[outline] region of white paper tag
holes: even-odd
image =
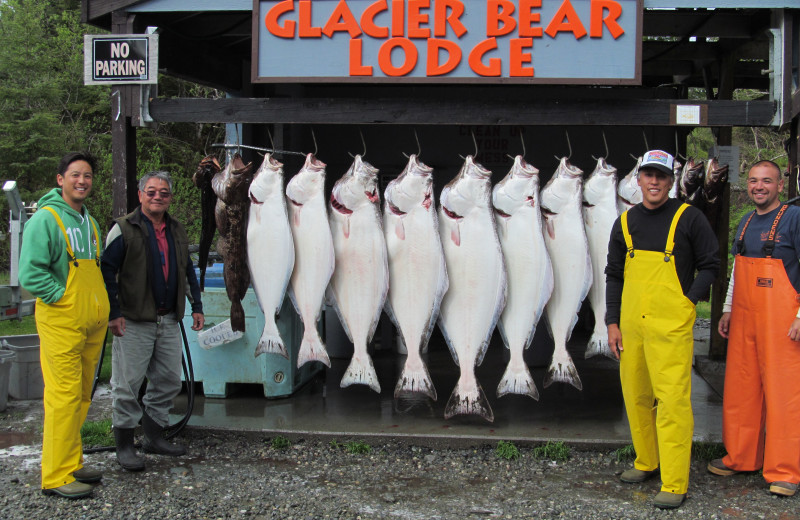
[[[231,326],[230,319],[224,321],[206,330],[199,332],[197,336],[198,343],[201,348],[208,350],[236,340],[243,336],[242,331],[233,331]]]

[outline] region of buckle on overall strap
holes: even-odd
[[[767,240],[762,248],[762,252],[763,252],[766,258],[771,258],[775,248],[775,241],[773,240]]]
[[[669,262],[672,255],[673,255],[673,251],[671,250],[666,250],[665,252],[664,261],[668,263]]]
[[[634,258],[635,255],[633,247],[629,247],[631,248],[628,248],[628,254],[630,258]]]

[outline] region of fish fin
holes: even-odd
[[[292,287],[290,286],[289,286],[286,291],[293,306],[293,307],[298,315],[302,315],[301,312],[299,305],[296,299],[296,296]]]
[[[233,331],[245,332],[245,316],[243,308],[240,302],[235,300],[231,302],[230,316],[231,322],[231,327]]]
[[[468,392],[462,392],[460,389],[460,380],[454,389],[446,405],[444,418],[449,419],[456,415],[478,415],[491,423],[494,419],[493,412],[486,396],[479,382],[476,379],[476,388]]]
[[[330,368],[331,364],[325,345],[322,341],[316,328],[312,326],[305,329],[298,354],[297,364],[297,368],[301,368],[306,363],[314,361],[318,361]]]
[[[345,216],[342,221],[342,231],[345,238],[349,238],[350,234],[350,220],[349,216]]]
[[[545,218],[545,225],[547,232],[551,239],[555,239],[555,232],[554,225],[552,219],[548,218]]]
[[[399,399],[403,394],[414,393],[420,393],[426,395],[434,401],[437,401],[437,394],[426,365],[423,363],[419,368],[411,368],[406,364],[396,385],[394,392],[394,397]]]
[[[326,303],[332,307],[335,311],[342,327],[349,341],[353,344],[352,336],[347,323],[340,309],[336,298],[335,293],[331,285],[329,285],[326,294]]]
[[[593,333],[587,346],[585,353],[585,358],[587,359],[596,355],[604,355],[613,360],[617,361],[610,348],[607,337],[600,337],[597,333]]]
[[[456,366],[460,366],[459,365],[458,355],[456,350],[452,344],[452,341],[449,336],[440,314],[438,320],[440,331],[441,331]]]
[[[395,232],[397,236],[400,240],[405,240],[405,231],[404,226],[403,219],[399,218],[396,221],[395,228]]]
[[[381,389],[372,359],[367,353],[363,358],[354,355],[340,383],[340,387],[343,388],[355,384],[361,384],[369,386],[375,392],[380,393]]]
[[[497,388],[497,398],[501,397],[505,395],[512,394],[525,395],[537,401],[539,400],[539,393],[528,367],[524,363],[519,366],[513,366],[509,363]]]
[[[402,339],[402,330],[398,321],[395,315],[389,298],[387,298],[384,304],[383,310],[387,315],[392,323],[398,330],[401,333],[397,335]]]
[[[265,326],[255,351],[255,357],[256,357],[264,353],[278,354],[289,360],[289,355],[284,343],[276,327],[274,324],[270,327]]]
[[[451,227],[451,239],[452,241],[456,246],[460,246],[460,231],[458,222],[454,222]]]
[[[582,383],[573,362],[571,358],[567,355],[566,360],[558,361],[553,359],[543,381],[543,387],[546,388],[555,382],[566,383],[570,384],[579,390],[582,390]]]

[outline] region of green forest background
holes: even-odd
[[[22,200],[27,204],[38,199],[55,185],[56,165],[66,151],[87,150],[99,159],[89,206],[105,233],[112,216],[111,185],[112,166],[110,89],[106,86],[84,86],[83,81],[83,34],[101,32],[98,28],[80,23],[80,0],[0,0],[0,178],[17,180]],[[209,144],[224,141],[224,124],[169,124],[137,130],[137,167],[140,174],[155,169],[164,169],[174,173],[176,197],[170,212],[186,224],[191,240],[197,244],[200,230],[200,200],[197,190],[191,183],[191,176],[202,157],[212,152]],[[784,145],[789,132],[777,132],[770,128],[734,128],[733,142],[740,147],[740,172],[757,160],[770,159],[785,168],[787,161]],[[224,97],[223,92],[189,83],[163,75],[159,77],[158,91],[160,97]],[[689,139],[688,155],[705,159],[715,140],[710,128],[695,129]],[[735,227],[742,215],[751,208],[742,185],[732,186],[731,207],[731,226]],[[8,270],[8,239],[0,241],[0,272]],[[756,91],[735,91],[735,99],[756,99],[767,95]],[[5,217],[0,220],[0,236],[5,237],[9,222]],[[691,97],[705,99],[705,91],[691,91]],[[1,198],[2,215],[8,215],[6,199]]]

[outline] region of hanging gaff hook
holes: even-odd
[[[608,162],[609,156],[610,154],[606,136],[604,130],[601,130],[601,134],[604,142],[605,150],[605,154],[603,157],[605,158],[606,162]],[[592,155],[592,158],[597,161],[599,158]]]
[[[417,159],[419,159],[421,155],[421,147],[417,131],[414,128],[414,133],[415,139],[417,143],[418,148],[418,152],[416,155]],[[411,158],[410,157],[410,156],[404,152],[402,152],[402,155],[407,159]]]
[[[565,134],[568,146],[569,152],[567,159],[571,159],[572,154],[572,150],[571,143],[569,135],[568,130],[565,130]],[[555,157],[558,162],[562,159],[557,156],[553,156]]]
[[[315,157],[317,156],[318,151],[318,147],[315,134],[313,128],[311,128],[311,132],[312,138],[314,145],[314,151],[312,155]]]
[[[523,134],[523,129],[522,127],[518,127],[522,149],[522,154],[520,155],[524,158],[526,155],[526,148],[524,139]],[[516,157],[514,157],[510,154],[506,154],[512,161],[516,161]]]
[[[646,134],[644,128],[642,128],[643,138],[645,145],[645,151],[649,151],[650,150]]]
[[[471,134],[472,138],[475,148],[475,152],[473,156],[472,155],[473,160],[475,160],[478,154],[478,147],[476,138],[474,132],[474,130],[471,130]],[[467,159],[463,156],[459,154],[460,158],[465,160]]]

